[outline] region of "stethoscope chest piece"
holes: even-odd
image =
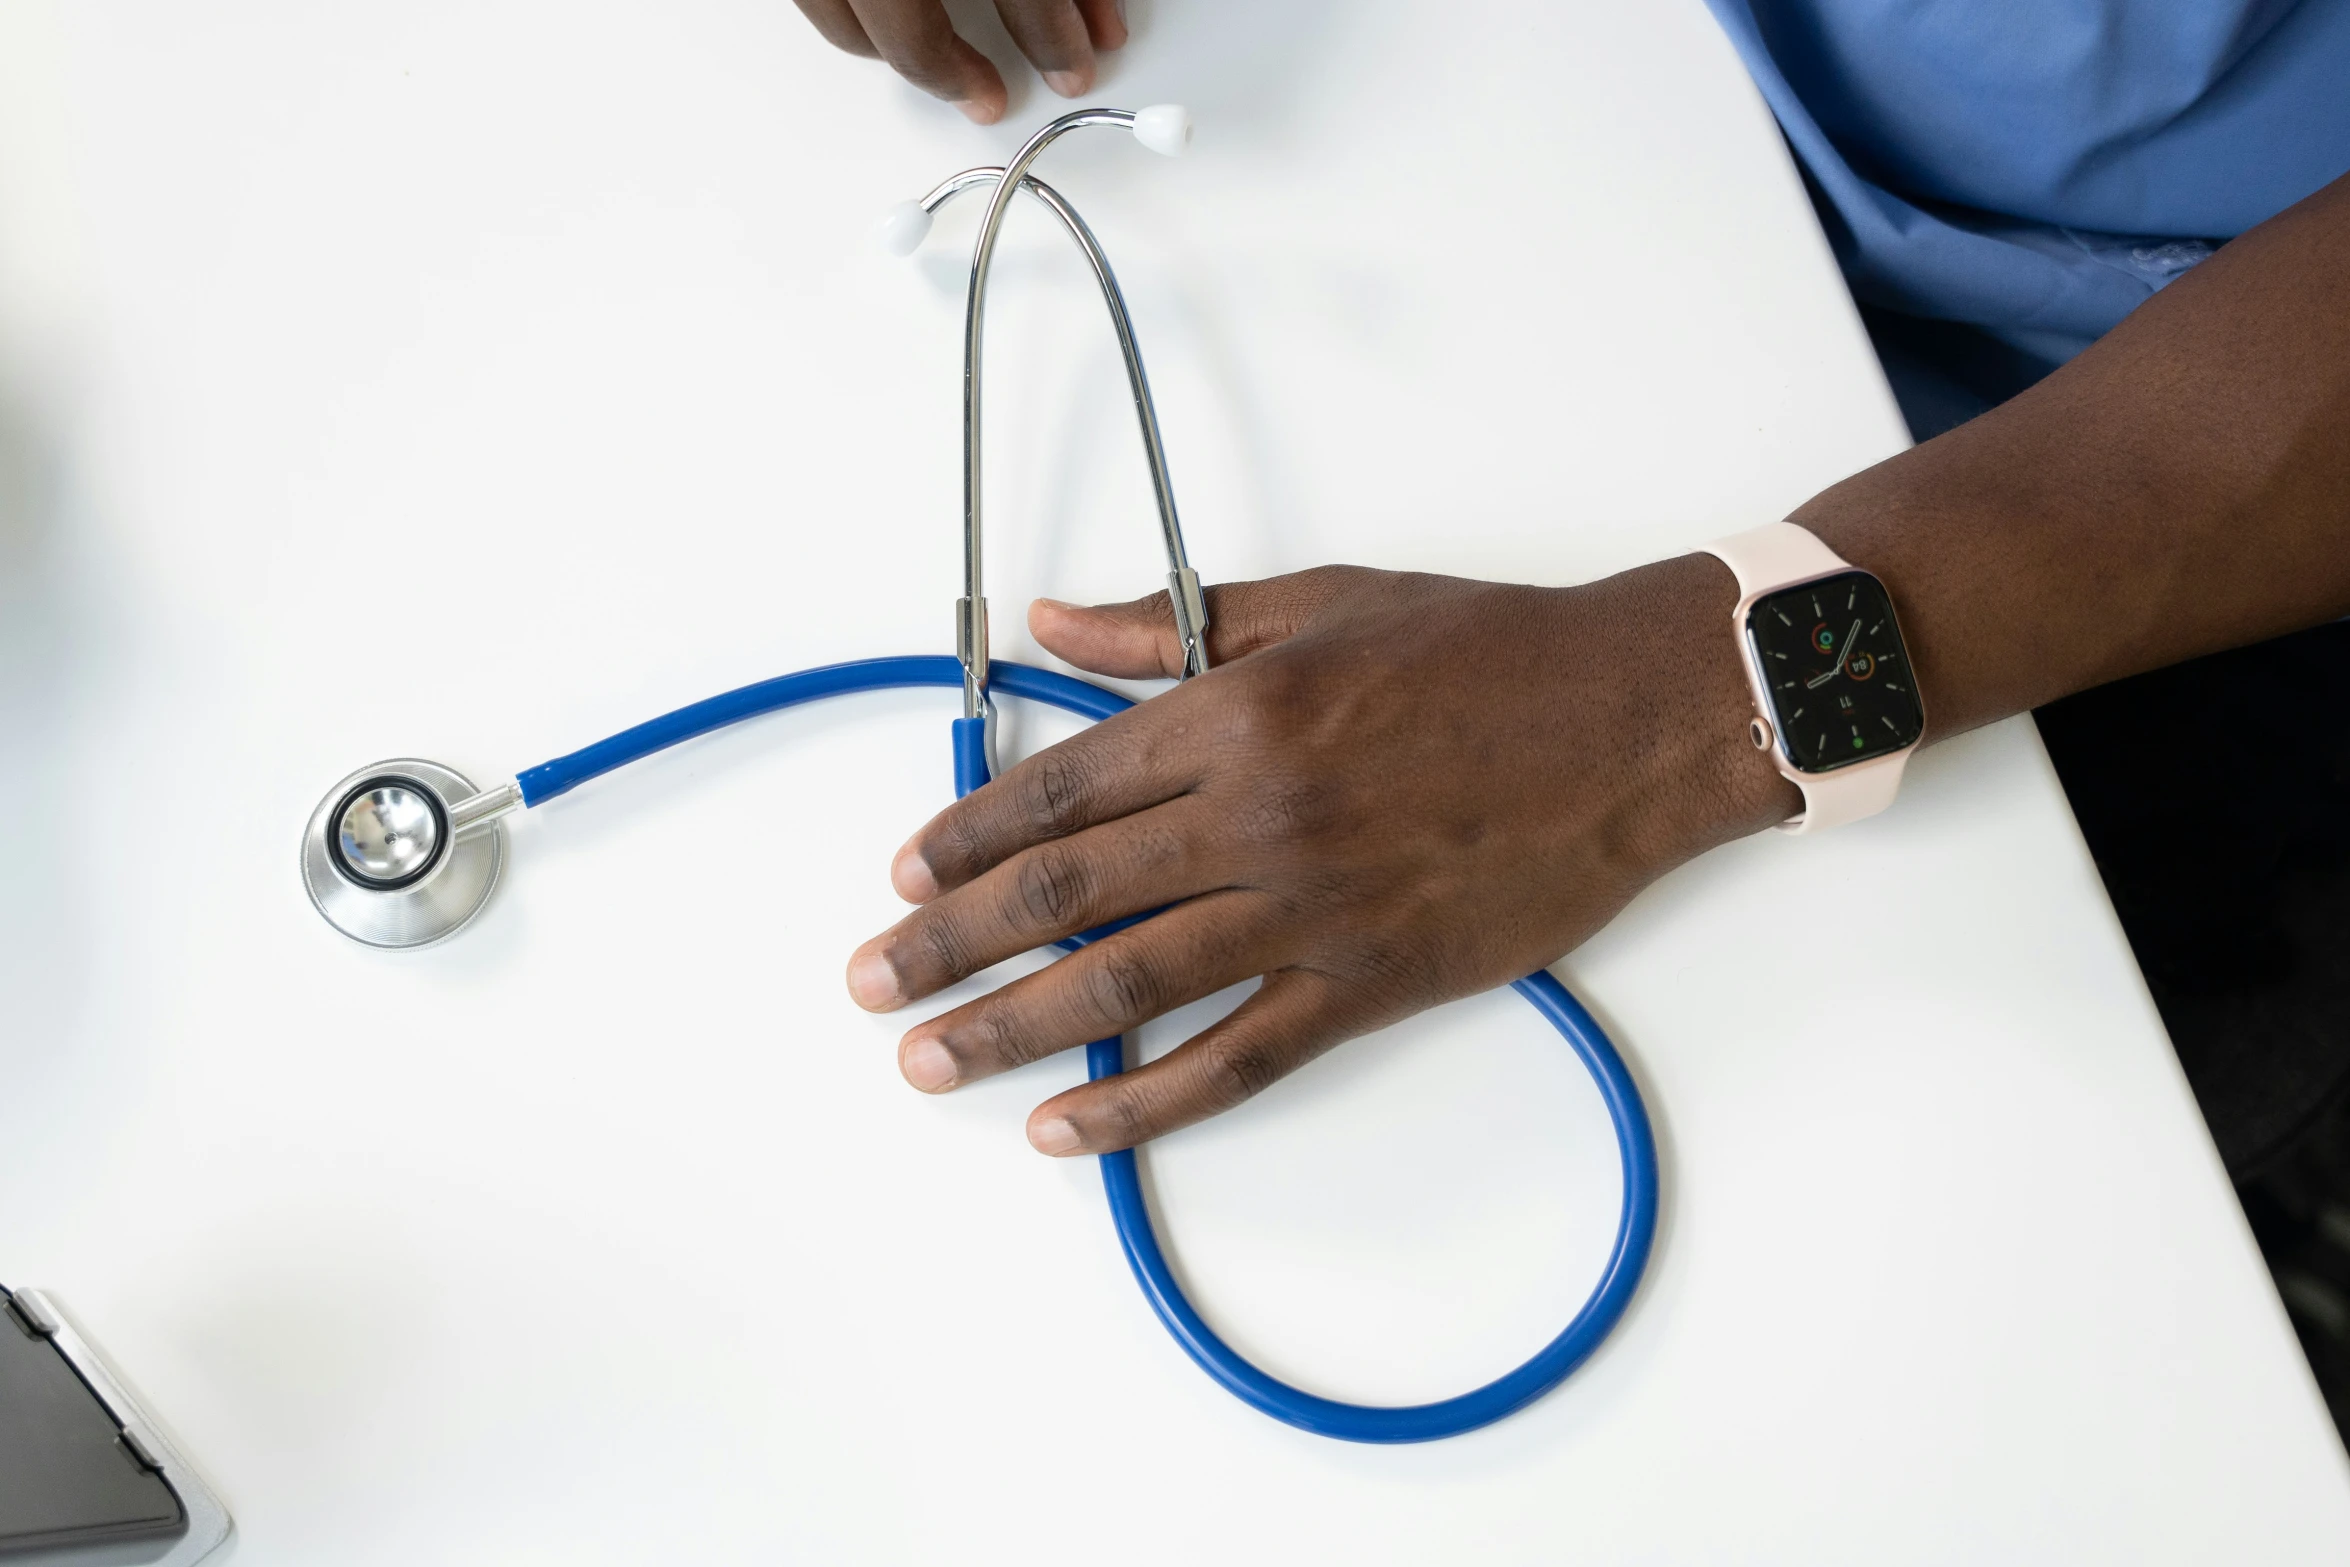
[[[452,805],[478,798],[470,781],[450,768],[420,759],[395,759],[364,768],[343,779],[323,799],[305,827],[301,870],[308,896],[327,921],[348,936],[373,947],[398,949],[427,946],[462,929],[487,903],[502,870],[504,826],[495,818],[452,826]]]

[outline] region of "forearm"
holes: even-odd
[[[2113,679],[2350,614],[2350,178],[2245,235],[2152,300],[2082,356],[2004,407],[1826,490],[1794,514],[1840,553],[1885,578],[1899,605],[1928,709],[1931,741]]]

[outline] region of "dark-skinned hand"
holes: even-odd
[[[828,41],[851,54],[884,60],[911,84],[953,104],[975,123],[992,124],[1007,110],[1007,88],[995,65],[957,34],[940,0],[796,0],[801,10]],[[1012,39],[1052,91],[1068,99],[1092,90],[1099,52],[1117,49],[1128,40],[1120,0],[995,0],[996,9]]]
[[[1242,979],[1264,981],[1241,1007],[1158,1062],[1051,1098],[1029,1117],[1030,1142],[1055,1155],[1123,1148],[1233,1105],[1338,1042],[1432,1004],[1509,981],[1568,952],[1667,867],[1795,812],[1799,795],[1744,738],[1751,709],[1731,626],[1731,574],[1711,558],[1686,556],[1581,587],[1548,589],[1335,568],[1209,591],[1216,668],[1025,762],[932,820],[897,856],[892,879],[917,910],[851,960],[850,990],[867,1007],[893,1009],[1048,941],[1163,904],[1168,911],[907,1033],[899,1065],[915,1086],[937,1092],[1139,1024]],[[1932,741],[2131,673],[2350,615],[2350,175],[2227,245],[2029,393],[1813,497],[1793,518],[1885,582],[1900,610]],[[1164,596],[1100,610],[1039,603],[1031,623],[1043,645],[1082,668],[1129,678],[1176,668]]]
[[[900,1069],[916,1087],[937,1093],[1133,1027],[1219,989],[1262,976],[1239,1008],[1159,1061],[1049,1099],[1028,1120],[1029,1141],[1049,1155],[1119,1150],[1231,1107],[1338,1043],[1440,1002],[1502,985],[1569,952],[1666,867],[1800,807],[1792,792],[1742,740],[1750,707],[1728,633],[1732,578],[1713,561],[1689,557],[1578,588],[1550,589],[1336,567],[1209,590],[1213,669],[1022,763],[932,820],[895,857],[892,882],[918,910],[859,949],[848,968],[852,996],[871,1010],[897,1009],[1015,955],[1123,916],[1167,905],[1165,912],[910,1030],[900,1046]],[[1091,610],[1040,600],[1030,622],[1041,644],[1079,667],[1119,678],[1171,674],[1180,662],[1165,594]]]

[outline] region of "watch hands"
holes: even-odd
[[[1856,619],[1847,635],[1836,662],[1829,670],[1809,680],[1806,684],[1806,689],[1815,689],[1831,680],[1843,671],[1851,655],[1862,626],[1862,621]]]

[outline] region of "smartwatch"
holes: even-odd
[[[1921,742],[1926,718],[1890,596],[1877,576],[1850,565],[1809,531],[1791,522],[1777,522],[1702,545],[1736,574],[1740,595],[1732,621],[1756,707],[1750,738],[1802,792],[1806,808],[1779,828],[1799,834],[1871,816],[1892,804],[1909,755]]]

